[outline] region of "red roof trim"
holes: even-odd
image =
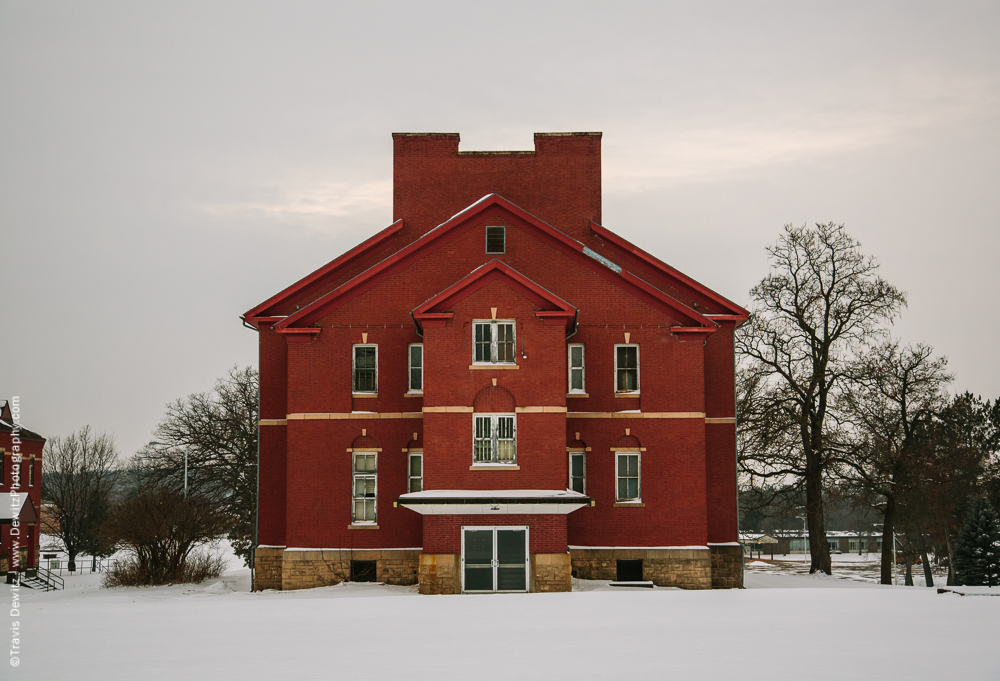
[[[564,317],[570,319],[575,317],[577,308],[501,261],[494,259],[478,268],[457,282],[437,294],[413,310],[412,315],[419,322],[441,314],[430,311],[435,308],[448,308],[477,290],[489,282],[502,277],[514,283],[519,290],[537,304],[558,309],[535,312],[537,317]]]
[[[614,271],[584,253],[584,245],[551,226],[497,194],[490,194],[467,207],[405,247],[381,261],[312,303],[277,323],[274,327],[278,332],[295,324],[314,322],[329,310],[353,296],[355,290],[372,281],[401,262],[427,249],[435,242],[450,233],[452,229],[471,220],[479,214],[493,206],[499,206],[581,256],[583,262],[610,279],[614,276]],[[715,323],[647,283],[622,270],[620,276],[660,302],[694,322],[703,324],[713,330],[717,327]]]
[[[689,287],[726,308],[745,322],[749,315],[748,311],[653,256],[627,240],[595,222],[591,221],[591,228],[597,235],[609,241],[619,248],[634,255],[644,262],[668,276]]]
[[[347,252],[293,284],[247,312],[244,317],[249,323],[253,323],[269,309],[286,301],[293,296],[309,286],[360,256],[383,244],[398,234],[403,227],[403,219],[398,219],[389,226]]]
[[[694,327],[697,328],[707,328],[713,331],[717,329],[718,325],[710,319],[694,311],[628,271],[623,270],[621,276],[624,279],[667,306],[693,321],[702,321],[705,327]]]

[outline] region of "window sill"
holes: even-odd
[[[352,393],[352,398],[356,399],[363,398],[377,398],[379,393]]]
[[[588,393],[582,393],[577,392],[573,393],[567,393],[566,396],[568,398],[588,398],[590,397]]]
[[[517,370],[521,367],[517,364],[509,363],[498,363],[496,364],[471,364],[469,367],[470,370],[487,370],[491,369],[502,370]]]
[[[348,530],[379,530],[379,525],[375,524],[352,524],[348,525]]]
[[[637,398],[641,396],[640,392],[636,391],[634,392],[616,392],[615,395],[616,398]]]
[[[615,502],[613,505],[614,508],[626,508],[630,507],[641,508],[645,507],[645,504],[641,502]]]
[[[404,397],[423,397],[423,391],[410,391],[405,393],[404,392]]]
[[[470,466],[470,470],[475,471],[485,471],[508,470],[520,470],[520,466],[507,464],[474,464]]]

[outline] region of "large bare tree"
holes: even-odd
[[[801,488],[808,524],[812,571],[832,572],[824,518],[823,495],[824,480],[835,451],[828,436],[837,423],[831,412],[833,396],[846,379],[855,353],[883,335],[885,325],[892,322],[906,302],[906,295],[879,277],[877,260],[862,253],[861,246],[842,226],[831,223],[807,227],[786,226],[776,244],[768,248],[771,272],[751,290],[752,312],[750,320],[738,331],[737,344],[743,379],[755,383],[751,408],[739,415],[743,429],[758,429],[753,446],[741,453],[741,469],[762,483],[786,487],[791,482]]]
[[[138,453],[138,461],[148,479],[158,486],[183,492],[186,478],[188,496],[213,500],[229,512],[234,521],[229,534],[229,539],[236,553],[248,562],[252,548],[257,496],[257,453],[259,386],[257,371],[252,367],[234,368],[217,381],[212,391],[194,394],[169,404],[166,415],[154,433],[156,440]]]
[[[43,531],[56,536],[61,540],[68,555],[68,570],[76,570],[76,556],[82,552],[97,556],[104,550],[98,530],[110,509],[116,484],[119,478],[119,454],[113,437],[103,433],[95,436],[88,425],[64,438],[55,437],[48,440],[43,458],[42,499],[52,505],[52,514],[46,516],[42,526]]]
[[[947,358],[934,356],[932,347],[924,344],[902,347],[897,342],[887,342],[874,348],[856,361],[853,380],[846,383],[840,397],[843,417],[855,436],[855,447],[845,447],[844,456],[839,458],[840,472],[848,483],[867,494],[882,515],[883,533],[880,583],[891,584],[893,571],[893,549],[899,515],[904,515],[903,530],[909,541],[927,556],[921,519],[925,516],[926,488],[937,485],[938,467],[934,465],[934,420],[949,401],[945,389],[953,377],[946,370]]]

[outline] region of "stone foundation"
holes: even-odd
[[[689,589],[710,589],[713,585],[711,552],[706,548],[689,549],[571,549],[572,569],[575,576],[585,579],[612,580],[617,579],[617,560],[643,560],[643,580],[651,581],[658,586],[668,586]]]
[[[711,556],[712,588],[743,588],[743,551],[740,545],[710,545]]]
[[[282,557],[284,549],[279,547],[257,547],[254,556],[254,588],[259,591],[269,589],[278,590],[282,589]]]
[[[530,573],[531,581],[530,590],[537,593],[556,592],[568,592],[572,590],[572,576],[571,557],[569,553],[560,554],[530,554]]]
[[[456,554],[419,554],[419,594],[457,594],[461,592],[460,556]]]
[[[291,590],[334,585],[350,578],[351,560],[376,562],[376,581],[395,585],[411,585],[417,583],[418,569],[420,552],[416,550],[344,550],[257,548],[255,560],[255,588],[259,590],[266,589]]]

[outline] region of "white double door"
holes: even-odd
[[[528,550],[528,528],[524,526],[505,526],[501,527],[462,527],[462,572],[463,592],[479,593],[500,592],[525,592],[528,588],[529,555]]]

